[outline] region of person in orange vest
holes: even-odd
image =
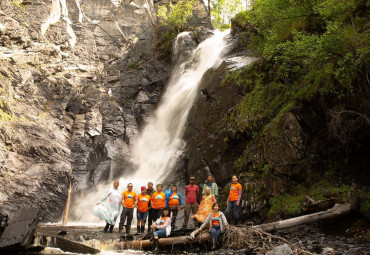
[[[171,226],[174,230],[175,226],[175,223],[177,216],[179,209],[180,211],[180,207],[182,204],[182,199],[181,194],[177,192],[177,187],[174,183],[171,188],[165,192],[166,198],[166,207],[167,205],[170,209],[172,214],[171,217]]]
[[[141,193],[138,197],[137,210],[137,234],[144,233],[145,229],[145,225],[148,213],[149,207],[149,203],[151,199],[149,195],[146,194],[146,188],[147,187],[143,186],[141,188]]]
[[[232,208],[234,208],[234,224],[237,225],[239,221],[239,208],[242,192],[242,185],[238,182],[238,178],[235,174],[232,177],[232,182],[230,186],[230,190],[229,195],[227,202],[226,217],[228,222],[230,222],[230,213]]]
[[[165,193],[162,192],[162,185],[160,184],[159,183],[156,187],[156,192],[153,193],[151,199],[151,206],[153,209],[153,220],[156,220],[161,217],[163,209],[165,206],[165,200],[166,198]]]
[[[122,195],[121,201],[123,208],[121,215],[119,226],[119,233],[121,233],[125,222],[127,218],[127,221],[125,226],[126,228],[126,234],[129,234],[133,217],[133,213],[134,209],[137,205],[137,197],[136,193],[132,191],[133,187],[133,183],[129,183],[127,187],[128,189],[129,190],[123,192]]]

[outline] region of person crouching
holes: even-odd
[[[152,224],[151,228],[153,231],[153,235],[151,239],[154,243],[153,249],[154,253],[159,251],[159,237],[165,237],[170,235],[171,231],[171,224],[170,209],[167,205],[163,210],[162,216],[158,219]]]
[[[220,210],[219,212],[219,207],[217,203],[214,203],[212,206],[213,213],[212,211],[198,230],[201,231],[211,222],[211,226],[210,231],[212,239],[212,248],[210,249],[214,250],[217,248],[218,240],[220,236],[225,230],[228,224],[225,216]]]

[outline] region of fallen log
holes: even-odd
[[[193,239],[189,239],[188,236],[171,237],[165,238],[160,238],[159,241],[159,245],[162,246],[173,246],[179,244],[189,244],[199,242],[208,242],[210,238],[210,234],[207,232],[200,235],[199,235]],[[151,247],[154,244],[149,240],[133,240],[135,241],[130,241],[118,242],[115,244],[117,249],[119,250],[130,249],[138,249],[140,250]]]
[[[299,225],[303,225],[317,222],[323,220],[335,218],[349,213],[353,208],[352,204],[337,204],[333,207],[327,210],[311,214],[280,221],[276,222],[258,225],[253,227],[267,232],[294,227]]]

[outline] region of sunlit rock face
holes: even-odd
[[[73,180],[75,190],[84,190],[102,182],[109,181],[129,169],[128,160],[131,146],[138,133],[139,127],[153,111],[167,77],[168,65],[157,61],[153,51],[155,16],[152,1],[140,0],[135,1],[75,0],[40,0],[36,1],[1,1],[0,6],[0,84],[1,89],[0,174],[0,194],[1,212],[11,213],[26,206],[41,208],[42,221],[59,220],[63,210],[69,184]]]
[[[0,188],[0,209],[4,214],[9,214],[26,206],[40,208],[42,221],[59,221],[65,205],[69,183],[73,183],[72,194],[78,194],[99,184],[109,182],[125,173],[134,170],[130,162],[131,150],[138,134],[154,111],[169,74],[171,60],[157,60],[155,46],[156,30],[156,22],[155,8],[152,0],[61,0],[9,1],[0,1]],[[197,27],[203,23],[210,27],[210,19],[205,14],[204,3],[198,2],[194,11],[194,17],[202,17],[191,26]],[[166,4],[160,1],[156,4]]]

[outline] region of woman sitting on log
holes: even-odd
[[[162,216],[158,219],[152,224],[151,229],[153,229],[153,235],[151,239],[152,240],[154,241],[154,245],[153,249],[154,253],[159,251],[159,237],[165,237],[170,235],[171,231],[171,224],[170,209],[167,205],[163,210]]]
[[[203,223],[212,211],[212,205],[216,203],[216,199],[215,199],[214,195],[211,195],[211,188],[207,187],[205,191],[205,195],[203,196],[197,212],[195,215],[191,216],[191,218],[193,218],[199,222],[201,224]]]
[[[219,212],[219,207],[217,203],[214,203],[212,206],[213,212],[209,214],[209,215],[201,226],[198,230],[198,231],[202,231],[209,223],[211,223],[210,234],[211,232],[212,242],[212,248],[210,249],[214,250],[217,248],[218,240],[222,232],[223,234],[228,224],[225,216],[220,210]]]
[[[109,190],[103,198],[98,202],[94,208],[93,213],[96,216],[106,221],[106,225],[103,232],[107,232],[109,227],[109,231],[112,233],[116,220],[119,214],[121,203],[121,195],[118,191],[119,183],[118,181],[114,181],[113,186],[113,188]]]

